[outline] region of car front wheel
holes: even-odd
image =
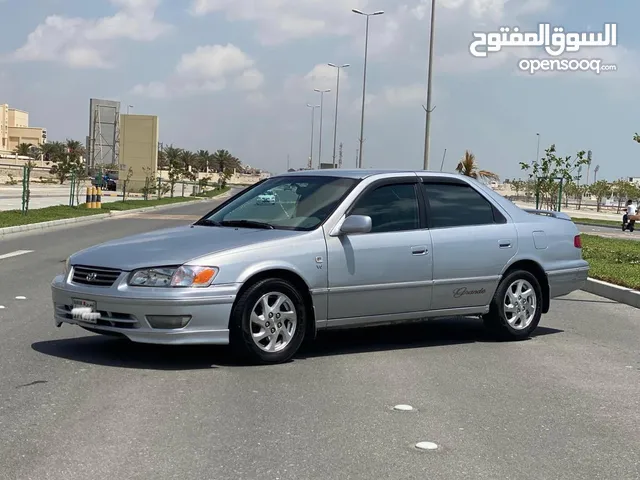
[[[236,303],[230,321],[230,338],[232,346],[237,353],[255,363],[281,363],[290,359],[298,350],[305,336],[306,322],[306,310],[304,300],[294,285],[284,280],[275,278],[269,278],[257,282],[243,292]]]
[[[512,272],[502,279],[496,291],[490,307],[490,312],[484,316],[484,323],[491,332],[500,339],[509,340],[518,340],[528,338],[537,327],[540,321],[542,313],[542,291],[538,281],[530,272],[520,270]]]

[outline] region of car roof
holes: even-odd
[[[426,176],[435,176],[442,177],[459,178],[460,174],[454,174],[435,171],[413,170],[391,169],[324,169],[320,170],[303,170],[292,172],[285,172],[274,177],[295,176],[324,176],[344,178],[361,179],[367,178],[373,176],[382,176],[392,174],[402,174]]]

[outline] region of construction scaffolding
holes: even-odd
[[[120,102],[92,98],[90,101],[89,136],[87,138],[87,169],[88,173],[108,166],[116,167],[119,163],[119,136]]]

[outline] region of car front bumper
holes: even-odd
[[[54,279],[51,285],[54,314],[54,323],[58,327],[65,323],[79,326],[98,333],[123,336],[135,342],[144,343],[176,345],[197,344],[210,344],[225,345],[229,343],[229,321],[234,301],[240,285],[234,284],[216,286],[205,289],[191,289],[187,292],[180,289],[141,288],[122,290],[115,287],[110,288],[90,287],[69,283],[64,275],[60,275]],[[95,302],[95,310],[101,314],[95,323],[74,318],[71,312],[75,300]],[[183,328],[154,328],[149,319],[154,316],[169,317],[190,317],[188,323]]]

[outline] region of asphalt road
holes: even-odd
[[[637,229],[633,232],[625,231],[623,232],[621,228],[584,225],[577,225],[579,229],[582,233],[600,236],[610,238],[629,240],[640,241],[640,229]]]
[[[516,343],[489,342],[477,320],[462,319],[352,332],[325,333],[289,364],[264,367],[239,366],[229,361],[226,348],[145,346],[90,334],[74,326],[53,327],[49,283],[62,268],[62,262],[72,252],[107,239],[184,223],[208,210],[211,205],[199,204],[0,241],[0,256],[21,250],[30,252],[0,260],[0,335],[0,480],[275,479],[287,480],[382,479],[640,479],[640,321],[638,310],[581,292],[555,301],[533,340]],[[436,451],[418,451],[413,446],[422,440],[437,443]],[[393,411],[395,404],[410,404],[414,412]]]

